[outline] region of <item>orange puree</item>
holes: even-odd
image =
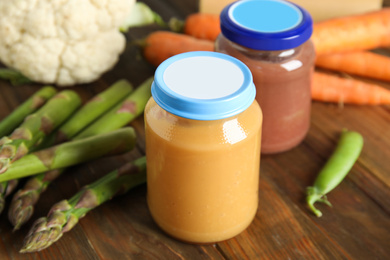
[[[188,119],[177,116],[165,111],[151,98],[145,109],[145,119],[146,139],[148,204],[151,214],[156,222],[165,232],[174,237],[181,240],[194,243],[209,243],[225,240],[233,237],[247,228],[255,216],[258,205],[258,192],[262,114],[258,104],[255,100],[243,113],[224,119],[207,121]]]

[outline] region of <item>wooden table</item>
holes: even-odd
[[[390,106],[367,106],[339,105],[313,102],[311,128],[304,142],[293,150],[275,155],[262,156],[259,210],[254,221],[248,229],[233,239],[212,245],[190,245],[175,240],[162,233],[153,221],[146,206],[146,185],[136,188],[124,195],[116,198],[87,214],[74,229],[67,233],[56,243],[49,248],[38,253],[28,254],[18,254],[23,240],[33,220],[18,232],[13,232],[6,215],[7,207],[0,218],[0,259],[110,259],[114,260],[131,259],[390,259]],[[305,206],[305,188],[311,184],[320,169],[332,152],[343,128],[359,131],[364,136],[365,144],[361,156],[347,177],[328,197],[334,207],[318,205],[324,215],[320,218],[315,217]],[[60,200],[71,197],[80,187],[144,153],[143,117],[131,123],[139,135],[137,149],[124,155],[102,159],[69,168],[65,173],[50,186],[36,207],[33,219],[46,215],[51,205]],[[141,58],[139,48],[132,44],[132,40],[143,38],[150,32],[159,29],[156,25],[132,30],[127,35],[130,43],[117,66],[96,82],[75,88],[85,101],[120,78],[127,78],[136,86],[154,73],[154,68]],[[14,87],[0,80],[0,119],[6,115],[40,87],[36,85]],[[166,21],[173,17],[182,18],[197,10],[197,2],[193,0],[144,0],[148,5],[162,15]]]

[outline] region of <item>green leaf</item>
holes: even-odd
[[[130,14],[120,28],[120,31],[125,32],[127,32],[131,27],[135,27],[148,25],[153,24],[157,24],[161,26],[166,26],[166,24],[161,17],[161,16],[156,13],[149,7],[145,4],[141,2],[137,2],[134,6],[133,9]]]

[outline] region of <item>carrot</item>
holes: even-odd
[[[157,67],[161,63],[168,58],[177,54],[193,51],[214,51],[214,43],[211,41],[198,39],[188,35],[182,34],[166,31],[155,31],[148,35],[145,44],[143,48],[143,54],[146,60],[153,65]]]
[[[362,105],[371,105],[390,104],[390,90],[387,89],[378,85],[369,83],[354,79],[340,77],[320,72],[314,72],[312,84],[312,99],[325,102],[344,103]]]
[[[368,50],[380,47],[390,46],[390,8],[383,8],[383,9],[362,14],[330,19],[325,21],[315,23],[313,27],[313,32],[312,39],[315,46],[317,55],[332,53],[353,51]]]
[[[360,52],[341,53],[329,54],[325,55],[317,56],[316,61],[316,66],[323,68],[352,74],[362,76],[373,78],[381,80],[390,81],[390,57],[382,55],[367,51],[358,51]]]
[[[215,41],[217,37],[221,32],[220,25],[220,19],[219,15],[206,13],[195,13],[188,16],[185,21],[184,28],[184,33],[192,36],[199,39],[205,39]]]
[[[327,54],[331,53],[369,50],[380,47],[390,46],[390,6],[377,11],[373,11],[362,14],[353,15],[336,18],[318,22],[313,25],[313,34],[311,38],[316,48],[317,55]],[[194,13],[187,17],[184,24],[184,33],[200,39],[206,39],[214,41],[221,31],[219,15],[215,14],[199,13]]]

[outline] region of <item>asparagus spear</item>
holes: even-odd
[[[95,124],[80,133],[77,139],[81,139],[87,137],[108,132],[122,127],[127,124],[140,114],[141,114],[150,96],[150,87],[153,79],[147,79],[138,87],[136,91],[130,94],[126,99],[111,110],[104,116],[97,120]],[[39,174],[34,176],[26,182],[26,187],[17,192],[14,196],[11,203],[8,214],[8,217],[15,230],[19,229],[25,222],[27,222],[33,213],[35,203],[38,201],[40,194],[44,192],[48,186],[54,179],[52,176],[58,176],[56,172],[53,175],[50,170],[49,172]],[[135,110],[125,110],[126,107],[135,108]]]
[[[134,129],[130,127],[126,127],[118,130],[84,139],[75,141],[71,141],[26,155],[13,163],[6,172],[0,174],[0,182],[2,182],[29,176],[44,172],[49,170],[58,169],[71,166],[107,155],[119,154],[129,151],[135,146],[136,136]]]
[[[126,125],[135,118],[141,114],[144,110],[145,106],[151,95],[151,85],[153,81],[153,77],[146,79],[132,94],[130,94],[124,101],[113,108],[101,117],[101,118],[84,130],[79,134],[75,136],[76,140],[91,136],[102,133],[105,133],[117,129]]]
[[[59,93],[52,98],[41,108],[36,112],[28,116],[20,126],[14,130],[11,134],[0,139],[0,173],[5,172],[12,163],[28,153],[29,149],[47,135],[49,134],[68,118],[76,109],[81,103],[80,97],[74,91],[66,90]]]
[[[32,83],[33,81],[29,79],[25,76],[19,72],[15,70],[7,68],[0,68],[0,78],[5,80],[9,80],[11,83],[11,84],[15,86],[25,84]]]
[[[5,203],[5,197],[9,195],[16,187],[18,183],[18,180],[10,180],[12,181],[1,183],[0,184],[0,192],[1,196],[0,197],[0,213],[3,211]]]
[[[64,233],[72,229],[85,214],[120,193],[124,193],[132,188],[146,182],[146,157],[141,157],[133,162],[124,165],[119,169],[111,172],[89,185],[83,188],[70,199],[61,201],[55,204],[50,210],[47,217],[43,217],[36,220],[25,239],[24,244],[20,252],[23,253],[39,251],[48,247],[60,239]]]
[[[0,122],[0,138],[11,133],[14,129],[20,125],[27,116],[33,113],[41,107],[45,102],[56,94],[56,89],[50,86],[47,86],[42,88],[31,96],[31,97],[15,109],[5,118]]]

